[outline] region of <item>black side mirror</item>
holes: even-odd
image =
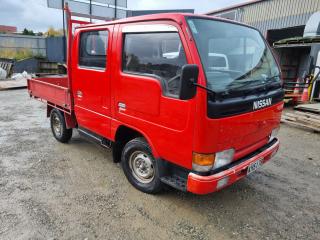
[[[196,86],[198,78],[199,73],[199,69],[197,65],[193,64],[187,64],[182,67],[182,70],[180,80],[180,89],[179,98],[182,100],[187,100],[191,99],[195,96],[196,92]]]

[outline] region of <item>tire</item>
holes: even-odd
[[[60,111],[57,109],[53,109],[50,114],[50,122],[52,133],[56,140],[62,143],[66,143],[71,139],[72,135],[72,129],[67,129],[65,121],[64,114]]]
[[[154,158],[151,151],[150,147],[144,138],[135,138],[127,143],[124,147],[122,153],[121,160],[121,164],[125,175],[129,182],[137,189],[141,191],[146,193],[153,194],[160,192],[162,190],[163,184],[160,180],[159,174],[159,170],[157,166],[157,162]]]

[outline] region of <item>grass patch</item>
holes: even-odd
[[[33,57],[43,57],[43,56],[35,54],[29,49],[23,49],[13,50],[7,49],[4,49],[0,50],[0,57],[3,58],[8,58],[18,60],[16,61],[20,60]]]

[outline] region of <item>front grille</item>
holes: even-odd
[[[219,101],[212,101],[208,95],[207,116],[212,119],[217,119],[237,115],[254,111],[253,108],[253,102],[263,99],[268,98],[272,98],[272,105],[279,103],[283,100],[284,93],[282,88],[271,91],[265,93],[261,93],[244,97],[237,97],[223,100]]]

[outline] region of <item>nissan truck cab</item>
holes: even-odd
[[[197,194],[205,194],[217,191],[235,182],[253,172],[272,158],[279,148],[279,141],[276,136],[279,128],[280,118],[283,107],[283,91],[279,68],[270,48],[259,31],[252,27],[228,20],[199,15],[174,13],[143,16],[96,24],[83,24],[77,27],[74,33],[69,33],[68,50],[68,76],[50,76],[28,80],[28,88],[30,96],[47,102],[47,115],[51,121],[51,127],[54,137],[59,141],[65,143],[70,140],[74,127],[83,136],[97,142],[103,146],[112,148],[114,161],[121,163],[125,176],[134,187],[146,193],[158,193],[165,185]]]

